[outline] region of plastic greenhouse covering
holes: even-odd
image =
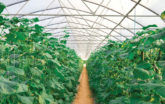
[[[56,37],[58,38],[64,35],[64,29],[70,33],[70,37],[68,39],[67,46],[68,46],[76,50],[77,53],[81,58],[86,59],[88,58],[91,52],[106,44],[109,39],[117,41],[122,41],[126,39],[130,39],[139,30],[144,26],[151,24],[157,24],[159,28],[165,26],[165,22],[159,17],[164,8],[165,0],[0,0],[0,2],[4,3],[7,7],[2,14],[4,15],[8,14],[11,17],[16,16],[20,18],[21,17],[31,18],[38,17],[40,21],[38,24],[45,27],[45,31],[52,33],[52,37]]]

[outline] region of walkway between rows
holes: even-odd
[[[81,73],[79,81],[80,81],[80,85],[78,87],[78,92],[76,96],[74,102],[73,100],[73,104],[94,104],[94,100],[93,100],[91,92],[89,87],[88,76],[86,68],[86,65],[84,65],[83,68],[82,73]]]

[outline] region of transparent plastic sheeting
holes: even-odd
[[[7,7],[3,14],[8,14],[12,17],[14,16],[30,18],[38,17],[40,20],[39,24],[45,27],[45,31],[54,34],[51,36],[57,38],[62,37],[65,33],[62,31],[66,30],[70,33],[70,37],[67,44],[70,47],[76,50],[77,54],[83,59],[87,59],[92,51],[99,48],[99,47],[104,45],[107,41],[109,39],[116,41],[122,41],[128,38],[129,40],[141,27],[151,24],[156,24],[160,27],[164,27],[165,23],[160,19],[160,15],[164,9],[165,0],[0,0],[0,2],[3,2]],[[110,36],[108,39],[104,37]]]

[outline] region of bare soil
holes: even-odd
[[[94,104],[94,101],[92,97],[92,94],[89,87],[88,76],[86,68],[86,65],[84,65],[83,68],[79,81],[80,81],[80,83],[78,87],[78,91],[76,96],[73,102],[73,104]]]

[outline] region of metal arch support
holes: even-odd
[[[114,29],[112,28],[81,28],[75,27],[77,28],[66,28],[69,29]],[[51,27],[49,28],[50,27],[44,29],[65,29],[66,27],[65,28],[63,27],[64,28],[60,27],[59,28],[57,27]],[[137,29],[135,30],[141,30],[143,28],[127,28],[131,30]],[[115,28],[115,30],[125,30],[122,28]],[[158,29],[156,28],[149,28],[152,29]]]
[[[109,34],[105,32],[100,30],[102,32],[106,34]],[[98,35],[103,36],[105,35],[100,35],[100,34]],[[88,31],[93,32],[91,30]],[[72,27],[74,26],[69,26]],[[52,31],[54,30],[49,30]],[[71,30],[74,31],[76,30]],[[81,32],[83,32],[82,30]],[[48,32],[48,31],[47,30],[47,32]],[[97,32],[97,34],[98,34],[98,33]]]
[[[122,14],[117,11],[104,6],[90,1],[84,0],[85,2],[89,2],[93,4],[102,6],[103,7],[113,11],[119,14]],[[159,14],[147,7],[141,4],[138,4],[141,6],[145,8],[158,16],[161,16]],[[17,2],[7,5],[7,7],[8,7],[21,3],[28,1],[29,0],[24,0]],[[129,19],[133,21],[135,20],[132,19],[128,17],[128,19]],[[130,1],[137,3],[136,1],[132,0]],[[137,24],[139,23],[137,22],[135,21]],[[142,27],[144,26],[142,25],[141,25]],[[139,25],[140,25],[141,24],[139,24]]]
[[[80,1],[87,7],[90,12],[94,14],[94,12],[90,9],[88,5],[86,5],[86,3],[82,0]]]
[[[59,16],[57,17],[52,17],[41,19],[40,18],[40,22],[43,21],[55,18],[61,18],[63,16]]]
[[[62,2],[59,0],[58,1],[60,5],[60,7],[62,7]],[[64,14],[65,12],[64,8],[61,8],[62,12],[63,11]],[[77,48],[80,49],[80,47],[81,46],[77,45]],[[68,21],[67,17],[65,15],[66,20]],[[70,26],[69,22],[68,25]]]
[[[63,24],[68,22],[58,22],[59,23],[48,24],[50,25],[46,25],[43,27],[46,27],[54,25],[58,25]],[[87,26],[89,25],[83,24],[82,24],[74,22],[69,22],[70,23],[81,25]]]
[[[114,31],[114,32],[127,39],[129,39],[127,37],[116,31]],[[80,25],[89,26],[87,25],[81,24],[73,22],[68,22],[71,23]],[[54,25],[65,23],[67,22],[60,22],[62,23],[52,24],[51,25],[51,26]],[[97,30],[98,30],[107,34],[109,33],[105,32],[98,28]],[[87,30],[90,31],[92,30]],[[104,27],[105,27],[105,26],[104,25]],[[100,34],[100,36],[101,36],[101,35]]]
[[[99,23],[101,22],[97,20],[100,18],[98,16],[94,22],[93,21],[92,28],[93,28],[96,22],[98,23]],[[90,12],[94,15],[99,8],[101,6],[98,6],[94,12]],[[92,11],[86,3],[82,0],[83,4]],[[88,52],[86,51],[86,55],[84,56],[87,57],[87,55],[92,51]],[[85,49],[88,50],[90,48],[88,47],[92,48],[90,47],[92,46],[87,46],[87,49]],[[102,0],[101,3],[101,5],[104,1],[105,0]],[[103,12],[105,9],[104,7]],[[93,31],[95,31],[94,28]],[[108,3],[109,5],[109,2]],[[101,19],[102,19],[102,18],[101,17]],[[98,21],[98,22],[97,22],[97,21]]]
[[[97,36],[99,35],[89,35],[91,36],[87,35],[71,35],[69,36],[82,37],[86,36],[93,37],[99,37]],[[53,35],[51,36],[63,36],[63,34],[59,35],[56,35],[54,34],[63,33],[61,32],[63,31],[60,31],[52,33]],[[80,32],[82,31],[75,31],[79,33]],[[122,37],[120,36],[114,36],[117,37]],[[99,36],[100,37],[105,37],[103,36]],[[128,36],[126,37],[130,37],[132,36]],[[84,31],[84,33],[85,33],[85,32]]]
[[[68,0],[69,4],[74,8],[79,15],[81,15],[78,10],[76,10],[75,6],[69,1],[71,0]],[[83,18],[85,17],[81,16],[82,20],[83,20],[87,23],[85,24],[89,24],[87,25],[92,28],[89,23],[88,23],[86,19]],[[76,19],[78,22],[78,23],[82,23],[78,21],[80,20]],[[89,34],[87,30],[86,32]],[[64,7],[66,7],[65,4]],[[89,37],[88,40],[90,40]],[[69,9],[68,11],[70,11]],[[91,11],[91,13],[92,13],[92,12]],[[83,26],[82,25],[82,27],[83,27]],[[88,46],[87,45],[87,47],[88,47]],[[86,52],[87,54],[87,51]]]
[[[72,31],[76,31],[84,33],[86,32],[76,30],[72,30]],[[96,32],[94,32],[100,36],[104,36],[103,37],[106,35],[100,35],[100,34]],[[55,32],[55,34],[58,34],[60,32]],[[85,36],[87,36],[86,34]],[[91,30],[90,31],[91,33]],[[61,30],[61,32],[62,32],[62,31]],[[53,32],[53,34],[54,34],[54,33]],[[91,34],[91,36],[92,36],[92,35]],[[96,36],[96,35],[95,34],[95,36]]]
[[[79,10],[78,12],[69,0],[68,0],[69,6],[70,4],[72,8],[75,9],[75,10],[80,16]],[[81,16],[81,17],[86,23],[87,24],[90,26],[88,22]],[[62,4],[65,8],[66,7],[65,4],[63,4],[62,0],[61,2],[61,6],[62,8]],[[81,22],[77,19],[74,19],[79,23]],[[70,10],[67,11],[72,14]],[[88,33],[89,34],[87,30],[86,33]],[[64,10],[63,7],[62,9]],[[73,22],[72,18],[71,19]],[[82,34],[81,32],[80,34]],[[82,25],[82,27],[83,27],[83,26]],[[77,37],[76,38],[77,40]]]
[[[86,34],[88,35],[77,35],[75,34],[79,34],[80,31],[73,31],[73,33],[70,33],[75,35],[69,35],[72,36],[83,37],[87,36],[91,37],[89,36],[94,37],[99,37],[96,35],[89,35],[86,33],[84,32],[82,33]],[[115,36],[111,36],[114,38],[119,41],[123,41],[117,38],[118,37],[120,37],[122,36],[117,36],[116,38]],[[63,32],[64,31],[61,31],[57,32],[52,34],[58,34]],[[64,36],[62,35],[51,35],[54,36]],[[102,37],[104,37],[103,35]],[[98,34],[98,33],[97,32],[97,34]],[[89,41],[90,41],[90,40],[89,39]]]
[[[139,3],[139,5],[148,10],[159,17],[160,17],[160,15],[151,9],[147,7],[146,6]],[[132,0],[131,0],[132,2],[137,3],[136,1]],[[161,19],[164,23],[165,21],[164,21]]]
[[[119,39],[114,36],[111,36],[117,40],[119,41],[123,41]],[[58,33],[62,33],[64,31],[57,32],[52,34],[58,34]],[[96,34],[99,34],[95,32]],[[77,33],[74,33],[74,34],[77,34]],[[55,35],[52,35],[52,36],[55,36]],[[74,30],[73,32],[75,32]],[[88,34],[87,32],[86,34]],[[100,39],[99,41],[101,41]],[[85,32],[82,32],[85,33]],[[90,41],[90,40],[87,40]],[[87,35],[86,35],[87,36]]]
[[[137,5],[141,2],[141,0],[137,0],[139,1],[130,9],[126,15],[126,16],[124,16],[122,20],[117,24],[107,36],[110,36],[111,34],[115,29],[117,27],[122,23],[127,16],[128,15],[129,15],[129,13],[133,12],[131,11],[135,9]],[[101,45],[103,41],[105,41],[106,38],[102,40],[97,47],[97,48]]]
[[[17,11],[16,15],[13,16],[17,16],[20,11],[28,4],[29,0],[26,1],[28,2],[24,2],[26,3]]]
[[[123,41],[117,38],[112,36],[113,38],[115,38],[117,41]],[[75,34],[74,36],[79,33],[74,32],[74,33],[71,34]],[[57,36],[57,35],[52,35],[51,37],[53,37],[53,36]],[[95,40],[95,41],[101,41],[101,40]],[[61,32],[57,32],[57,33],[62,33],[62,31]],[[76,40],[76,41],[79,41],[79,40]],[[86,39],[85,41],[87,41]],[[84,41],[84,40],[81,40]],[[90,40],[87,40],[90,41]],[[77,35],[77,36],[79,36]],[[85,33],[85,32],[84,32]],[[86,33],[87,34],[87,33]],[[58,35],[59,36],[59,35]],[[62,36],[62,35],[61,35]],[[72,35],[71,35],[72,36]],[[84,35],[85,36],[85,35]],[[87,35],[86,36],[87,36]]]
[[[12,6],[16,4],[17,4],[28,1],[29,0],[21,0],[23,1],[16,2],[12,4],[7,5],[7,7]],[[140,5],[147,9],[155,14],[160,15],[149,8],[141,4],[138,5]],[[99,6],[101,6],[108,9],[109,10],[111,10],[115,12],[120,14],[120,13],[116,11],[102,5]],[[84,1],[92,3],[96,5],[100,5],[99,4],[89,1],[85,0]],[[132,2],[136,2],[137,1],[131,0]],[[128,17],[127,16],[127,18],[128,18]],[[130,17],[130,19],[131,19],[131,18]],[[136,21],[135,20],[135,22],[136,22]]]
[[[76,10],[75,6],[69,1],[71,0],[68,0],[69,5],[71,5],[71,7],[79,14],[77,15],[81,15],[78,10]],[[83,18],[85,17],[81,16],[82,20],[84,20],[87,25],[90,26],[90,25],[87,21],[86,19]],[[79,23],[81,22],[77,19],[74,19]],[[70,10],[68,10],[70,14],[71,13],[72,14]],[[62,5],[65,7],[66,7],[64,4]],[[86,31],[87,33],[89,32],[87,31]],[[61,3],[62,3],[62,2],[61,1]],[[83,28],[83,25],[82,26]]]
[[[107,32],[103,31],[102,30],[103,33],[108,34]],[[115,36],[112,37],[117,38]],[[72,27],[74,26],[69,26]],[[71,30],[74,31],[76,30]],[[53,31],[52,29],[51,31]],[[90,29],[89,31],[91,31]],[[101,36],[103,36],[102,34]],[[118,38],[117,40],[119,40]],[[101,31],[101,30],[100,29],[100,31]],[[47,30],[47,32],[48,32],[48,31]],[[97,32],[97,34],[98,34],[98,33]],[[120,36],[121,36],[121,35],[120,34]]]
[[[104,34],[109,34],[105,32],[100,30],[100,31],[106,33]],[[104,36],[105,38],[105,35],[100,35],[99,33],[99,36]],[[118,33],[116,33],[120,35],[120,37],[124,37],[122,36]],[[93,31],[89,30],[87,30],[91,32]],[[128,39],[126,36],[124,38]],[[111,35],[114,37],[116,36]],[[52,31],[54,30],[49,30]],[[74,31],[76,30],[71,30]],[[48,30],[47,32],[49,32]],[[96,33],[95,31],[94,33]],[[82,32],[82,31],[81,30],[81,32]],[[118,36],[117,35],[117,37],[118,37]],[[99,37],[98,36],[98,38],[99,38]]]
[[[80,37],[84,36],[93,36],[91,35],[87,34],[86,32],[78,31],[74,31],[70,34],[74,34],[72,33],[77,34],[80,32],[82,32],[84,35],[69,35],[72,36],[82,36]],[[51,34],[55,34],[51,36],[64,36],[62,35],[54,35],[56,34],[63,33],[63,31],[59,31]],[[97,35],[92,35],[96,37],[98,37],[98,35]],[[102,37],[104,37],[103,35]],[[98,34],[98,33],[97,32],[97,34]],[[86,34],[87,35],[85,35],[85,34]]]
[[[85,0],[83,1],[87,2],[100,6],[112,11],[117,13],[121,15],[123,15],[123,14],[115,10],[104,6],[90,1]],[[132,19],[128,17],[127,18],[129,19],[143,27],[143,25],[136,21],[135,21]],[[67,7],[59,7],[55,8],[50,8],[46,10],[49,10],[53,9],[66,8],[67,10]],[[45,8],[44,10],[40,10],[32,12],[30,14],[39,12],[46,11]],[[25,0],[27,1],[29,0]],[[23,2],[25,2],[24,0]],[[69,8],[68,7],[68,9],[69,9]],[[73,8],[72,7],[72,9],[73,9]],[[75,10],[75,9],[74,8],[74,10]],[[78,9],[77,8],[77,10],[78,10]],[[87,11],[86,10],[86,12],[87,12]]]
[[[89,37],[98,37],[99,33],[97,33],[95,32],[96,34],[98,34],[98,35],[70,35],[70,36],[78,36],[78,37],[89,36]],[[87,34],[85,32],[79,31],[78,30],[74,30],[73,32],[77,32],[79,33],[82,32],[82,33]],[[62,33],[63,31],[58,31],[58,32],[55,32],[51,34],[59,34],[59,33]],[[52,35],[52,36],[63,36],[63,35]],[[114,37],[122,37],[122,36],[114,36]],[[101,35],[101,37],[105,37],[104,35]],[[131,36],[127,36],[127,37],[131,37]],[[99,36],[100,37],[100,36]]]
[[[23,0],[18,2],[16,2],[8,5],[5,7],[9,7],[17,4],[19,4],[30,0]]]
[[[139,3],[138,5],[139,5],[148,10],[154,14],[158,16],[161,16],[159,14],[147,7]],[[132,0],[131,0],[132,2],[137,3],[136,1]]]
[[[60,16],[56,17],[51,17],[42,19],[39,21],[43,21],[48,20],[54,18],[61,18],[63,16],[58,17]],[[74,18],[79,18],[77,17],[71,17]],[[124,28],[118,28],[121,29],[126,29]],[[134,28],[137,29],[142,29],[140,28]],[[133,28],[129,28],[130,29],[135,29]],[[101,23],[101,25],[102,25],[102,24]],[[79,28],[78,27],[78,29],[79,29]],[[101,29],[101,28],[100,27],[100,29]],[[109,29],[109,28],[108,27],[108,29]],[[127,29],[128,29],[128,28],[127,28]]]
[[[49,26],[55,25],[65,23],[67,22],[62,22],[60,23],[50,24]],[[88,25],[76,23],[74,22],[68,22],[71,23],[82,25],[90,27]],[[124,38],[128,38],[126,37],[120,33],[116,31],[113,31],[116,33],[124,37]],[[107,26],[97,23],[95,24],[97,24],[104,27],[109,28]],[[87,21],[93,22],[95,21],[87,20],[86,18]],[[107,32],[104,33],[109,34]],[[101,31],[100,29],[97,30]],[[46,27],[48,26],[43,26]],[[76,18],[77,18],[77,17],[76,16]],[[89,30],[88,29],[88,31],[89,31]],[[103,32],[104,31],[102,31],[102,32]]]
[[[133,32],[123,26],[120,25],[120,26],[132,34],[135,34]],[[115,24],[117,24],[117,23],[106,18],[102,17],[102,18],[111,22]],[[49,19],[56,18],[60,18],[58,17],[49,17],[51,18],[47,18]],[[79,18],[77,17],[69,17],[72,18]],[[47,20],[47,19],[46,19],[44,19],[40,21]],[[86,12],[85,10],[84,12]],[[88,11],[87,13],[89,13]],[[81,19],[80,17],[79,19]]]
[[[108,27],[102,24],[96,22],[96,24],[104,27],[108,28]],[[84,25],[90,27],[88,25],[76,23],[75,22],[71,22],[73,23],[81,25]],[[120,35],[126,38],[125,36],[116,31],[113,32],[116,32]],[[94,22],[94,21],[86,19],[86,20],[90,22]],[[78,17],[73,17],[71,18],[75,18],[82,19]],[[54,24],[49,24],[52,25],[56,25]],[[60,24],[59,22],[58,24]],[[45,27],[47,27],[46,25]],[[100,30],[100,29],[99,28],[99,30]]]
[[[49,10],[59,9],[64,8],[68,9],[75,10],[75,9],[66,7],[57,7],[55,8],[50,8],[46,10],[39,10],[34,12],[28,13],[31,14],[36,13]],[[104,16],[98,16],[100,17],[111,22],[115,24],[119,24],[109,19],[102,17]],[[135,33],[131,31],[124,27],[125,26],[119,25],[121,27],[133,34]],[[85,11],[76,9],[78,12],[79,11],[90,14],[92,13]],[[21,17],[22,17],[22,16],[21,15]]]
[[[105,6],[92,2],[92,1],[85,0],[83,1],[87,2],[100,6],[112,11],[121,15],[125,15],[115,10]],[[142,24],[136,21],[135,21],[131,18],[127,17],[127,18],[141,26],[144,27]]]
[[[23,14],[17,14],[20,16],[97,16],[102,18],[103,17],[107,17],[111,16],[112,17],[123,17],[127,15],[98,15],[98,14],[93,15],[89,14],[91,15],[87,14],[25,14],[21,13]],[[160,16],[152,15],[136,15],[137,18],[138,17],[158,17]],[[3,15],[11,15],[9,16],[16,15],[14,13],[12,14],[0,14]],[[135,15],[128,15],[126,16],[129,17],[134,17]],[[64,8],[65,8],[65,7],[64,6]],[[19,18],[20,18],[20,17],[19,16]]]
[[[98,35],[90,35],[91,36],[97,36],[98,37],[99,34],[99,37],[100,36],[104,37],[106,35],[100,35],[99,33],[95,32],[97,34],[98,34]],[[84,33],[86,32],[75,30],[73,31],[80,32]],[[64,32],[62,31],[58,32],[56,32],[52,34],[57,34],[61,32]],[[83,35],[86,36],[88,35]],[[81,36],[81,35],[80,34],[80,36]]]

